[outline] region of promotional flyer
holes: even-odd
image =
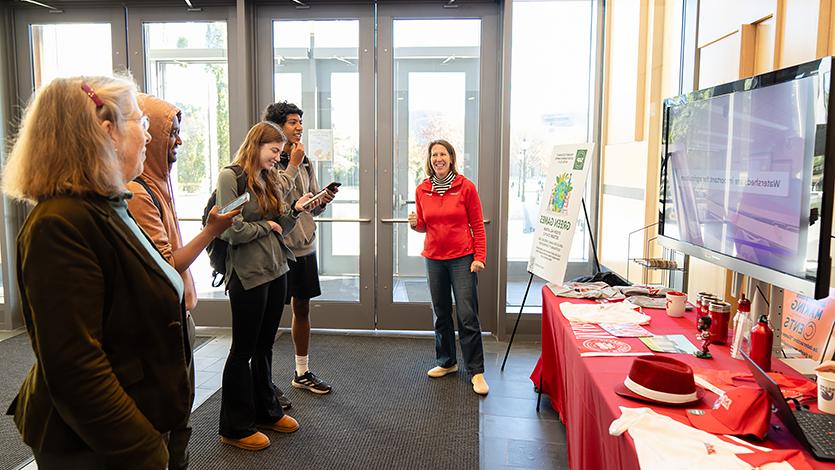
[[[578,144],[555,147],[549,161],[545,186],[535,231],[528,268],[528,272],[554,283],[561,284],[564,280],[567,264],[580,209],[582,204],[587,176],[592,159],[594,144]]]

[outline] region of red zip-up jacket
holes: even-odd
[[[486,264],[486,238],[481,203],[475,185],[462,175],[457,174],[449,189],[442,195],[433,189],[430,179],[424,180],[416,189],[416,202],[417,224],[414,230],[426,233],[422,256],[435,260],[446,260],[474,254],[474,259]]]

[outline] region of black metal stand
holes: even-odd
[[[521,317],[533,278],[534,274],[531,273],[520,308],[511,337],[509,341],[505,356],[501,367],[501,371],[504,371],[506,363]],[[601,272],[601,270],[597,254],[595,241],[591,233],[591,226],[584,198],[582,200],[582,205],[584,213],[591,245],[594,257],[595,273],[596,274]]]
[[[601,273],[601,270],[598,258],[595,242],[591,232],[591,227],[587,210],[584,198],[582,200],[582,205],[584,213],[588,231],[590,241],[593,252],[595,267],[595,274]]]
[[[525,292],[509,343],[502,363],[501,370],[503,373],[509,354],[523,311],[524,307],[534,275],[532,272],[530,276]],[[594,258],[595,274],[600,274],[601,270],[597,254],[596,245],[591,232],[591,226],[584,197],[582,203],[584,214]],[[540,375],[539,384],[537,391],[537,398],[536,411],[539,413],[542,394],[542,375]]]
[[[535,274],[530,273],[530,276],[520,308],[511,337],[509,341],[505,356],[501,367],[501,371],[504,371],[505,365],[514,339],[523,310],[529,291],[534,275]]]

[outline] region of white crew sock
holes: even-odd
[[[296,371],[296,375],[301,376],[309,370],[308,365],[308,360],[309,356],[305,355],[306,356],[301,356],[295,355]]]

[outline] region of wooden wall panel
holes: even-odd
[[[774,70],[774,58],[775,52],[776,30],[777,25],[776,19],[772,16],[754,25],[755,29],[755,37],[753,67],[752,74],[754,75],[763,73]]]
[[[610,3],[610,21],[608,61],[609,61],[608,86],[607,143],[622,143],[634,141],[636,124],[639,55],[638,51],[641,20],[641,0],[622,0]]]
[[[699,49],[699,75],[696,88],[702,89],[738,79],[740,63],[741,35],[739,31]]]
[[[775,69],[782,68],[813,60],[817,57],[818,22],[821,0],[785,0],[781,12],[783,16],[783,30],[780,39],[779,61]]]
[[[679,94],[681,44],[682,24],[682,0],[665,0],[664,21],[664,39],[660,46],[663,48],[661,86],[661,95],[665,98],[675,96]],[[656,48],[660,45],[654,45]]]
[[[699,9],[699,35],[697,44],[701,47],[739,29],[740,25],[757,23],[763,19],[774,14],[777,4],[777,0],[700,0]]]

